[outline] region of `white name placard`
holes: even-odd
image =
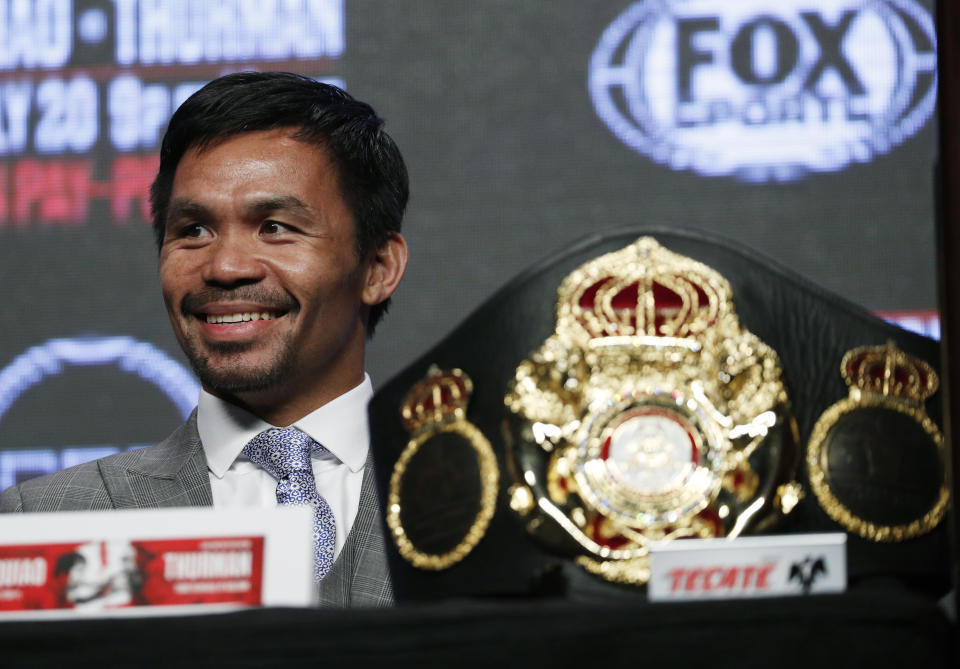
[[[0,516],[0,620],[70,616],[90,614],[102,616],[171,614],[205,612],[249,606],[309,606],[315,599],[312,535],[312,510],[302,507],[280,507],[272,509],[188,509],[12,514]]]
[[[746,537],[734,539],[688,539],[654,544],[651,550],[651,576],[648,586],[648,596],[653,601],[674,601],[762,597],[843,592],[846,587],[846,535],[842,533]]]

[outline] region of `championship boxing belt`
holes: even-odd
[[[522,274],[492,297],[446,337],[376,392],[369,406],[371,442],[380,497],[391,538],[387,548],[398,601],[470,596],[547,594],[575,596],[642,596],[651,542],[696,537],[735,537],[751,533],[847,531],[849,583],[875,577],[892,578],[940,593],[949,582],[948,539],[940,521],[947,500],[934,404],[924,405],[936,374],[917,360],[936,360],[936,343],[886,323],[746,249],[697,233],[661,228],[645,232],[623,231],[587,239]],[[886,339],[913,362],[917,384],[890,385],[885,394],[860,389],[835,410],[828,410],[842,389],[835,365],[851,349]],[[859,437],[882,409],[880,426],[893,441],[872,453]],[[905,512],[892,512],[885,502],[905,489],[917,492]],[[902,488],[883,488],[904,460],[909,481]],[[884,454],[881,475],[860,465]],[[851,363],[875,380],[878,364]],[[809,441],[808,456],[801,471],[797,444]],[[901,392],[907,385],[919,393],[906,399]],[[888,532],[904,540],[880,543]],[[895,378],[907,367],[893,365]]]

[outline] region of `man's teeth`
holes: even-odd
[[[243,313],[218,315],[208,314],[205,317],[207,323],[214,324],[239,323],[251,321],[266,320],[271,320],[276,318],[275,314],[268,312],[245,312]]]

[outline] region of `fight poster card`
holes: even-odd
[[[217,510],[128,511],[93,513],[29,514],[0,518],[0,620],[51,616],[156,614],[264,605],[305,606],[313,603],[311,517],[305,509]]]

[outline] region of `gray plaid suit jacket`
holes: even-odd
[[[196,411],[188,420],[161,443],[149,448],[121,453],[12,486],[0,494],[0,512],[31,512],[132,509],[213,505],[207,465],[196,425]],[[364,473],[358,512],[351,531],[337,560],[326,576],[318,585],[318,598],[321,606],[388,606],[393,604],[393,593],[386,560],[385,540],[374,479],[372,460],[368,460]]]

